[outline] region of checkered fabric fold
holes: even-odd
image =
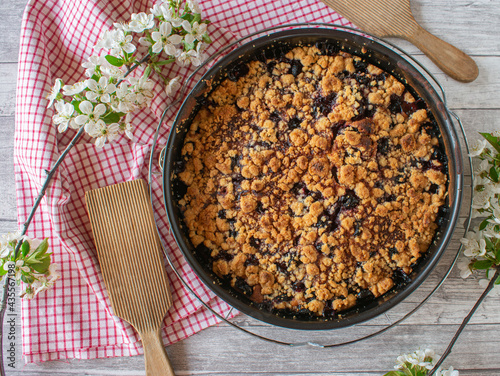
[[[88,358],[134,355],[142,353],[139,338],[131,326],[113,315],[97,261],[84,201],[84,191],[139,178],[147,179],[149,159],[155,130],[161,114],[169,101],[158,81],[155,87],[155,97],[150,107],[135,114],[133,119],[135,141],[123,138],[97,149],[90,138],[83,138],[69,153],[58,170],[27,233],[32,238],[48,238],[55,263],[59,264],[62,277],[53,289],[22,303],[23,351],[26,363],[67,358]],[[47,94],[57,77],[68,84],[85,79],[81,64],[94,53],[93,48],[102,32],[112,27],[113,22],[128,22],[132,13],[148,12],[154,3],[147,0],[30,0],[24,13],[21,36],[17,93],[15,148],[15,170],[19,225],[25,221],[49,170],[74,135],[73,129],[61,135],[50,121],[54,111],[47,108]],[[212,21],[209,31],[214,42],[208,50],[209,54],[249,33],[280,24],[317,21],[349,25],[347,21],[316,0],[263,1],[208,0],[200,2],[206,18]],[[163,338],[165,344],[171,344],[218,322],[217,318],[186,290],[173,274],[169,272],[174,304],[165,319]],[[169,232],[162,196],[161,174],[155,172],[153,184],[153,193],[160,235],[177,269],[193,289],[221,315],[231,314],[231,307],[219,299],[201,283],[187,264]],[[178,104],[168,115],[158,139],[158,150],[165,144]],[[174,64],[168,67],[167,76],[188,78],[191,70]]]

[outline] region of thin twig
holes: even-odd
[[[454,345],[458,339],[460,335],[470,320],[477,309],[488,294],[493,288],[500,274],[500,267],[497,265],[496,271],[490,282],[469,313],[464,319],[462,323],[455,334],[444,353],[434,367],[428,374],[428,376],[432,376],[438,369],[446,358],[451,352]]]

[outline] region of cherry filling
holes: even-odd
[[[313,107],[316,114],[316,116],[326,116],[332,111],[334,104],[335,106],[337,94],[334,92],[324,97],[323,96],[319,96],[313,100]]]

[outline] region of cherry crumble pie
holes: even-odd
[[[331,53],[315,46],[294,47],[282,57],[259,59],[233,67],[224,79],[204,100],[185,137],[181,160],[175,164],[175,178],[183,187],[178,203],[193,246],[207,259],[213,271],[256,304],[272,311],[333,317],[339,312],[375,298],[408,281],[415,264],[426,253],[435,235],[447,195],[447,159],[440,142],[440,131],[422,99],[417,99],[393,76],[360,58],[341,51]]]

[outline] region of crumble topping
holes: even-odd
[[[336,313],[382,295],[394,287],[406,283],[415,264],[427,250],[438,227],[436,221],[447,196],[446,157],[439,143],[439,130],[425,104],[412,96],[403,84],[387,73],[357,57],[344,52],[327,55],[314,46],[294,48],[281,58],[258,60],[236,66],[203,102],[185,138],[181,160],[176,163],[176,178],[185,189],[178,202],[196,252],[209,261],[212,269],[218,276],[228,280],[235,289],[266,309],[333,317]]]

